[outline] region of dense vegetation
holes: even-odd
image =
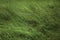
[[[0,0],[0,40],[60,40],[60,0]]]

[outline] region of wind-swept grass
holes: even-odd
[[[60,6],[59,2],[60,2],[59,0],[0,0],[0,40],[60,40]]]

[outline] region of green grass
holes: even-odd
[[[59,5],[60,1],[58,0],[0,0],[0,40],[60,40],[60,3]]]

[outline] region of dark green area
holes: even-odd
[[[0,40],[60,40],[60,1],[58,0],[0,0]]]

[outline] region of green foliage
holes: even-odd
[[[60,40],[60,3],[59,5],[60,1],[58,0],[0,0],[0,40]]]

